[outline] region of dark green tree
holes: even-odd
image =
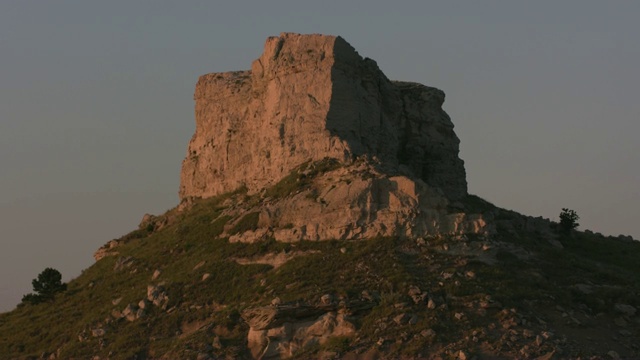
[[[579,218],[578,214],[573,210],[567,208],[563,208],[559,216],[560,220],[560,232],[565,235],[571,234],[571,231],[578,227],[580,223],[576,223]]]
[[[24,303],[36,304],[51,300],[54,298],[55,294],[66,290],[67,286],[66,284],[61,282],[62,276],[58,270],[51,268],[45,268],[32,283],[34,293],[27,294],[23,296],[22,301]]]

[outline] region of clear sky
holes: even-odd
[[[199,74],[245,69],[260,55],[266,37],[284,32],[340,34],[364,56],[375,59],[390,79],[414,81],[443,89],[447,95],[444,107],[452,118],[461,141],[461,157],[465,160],[470,191],[504,208],[555,219],[563,206],[576,210],[580,217],[581,228],[613,235],[627,234],[639,239],[640,167],[640,39],[640,1],[395,1],[226,1],[0,1],[0,312],[12,309],[31,288],[31,280],[46,267],[56,267],[67,281],[93,263],[92,253],[101,245],[135,228],[145,212],[158,214],[178,204],[179,167],[194,129],[192,92]]]

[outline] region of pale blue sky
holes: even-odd
[[[461,157],[465,160],[470,191],[500,206],[527,214],[555,219],[563,206],[577,210],[583,228],[614,235],[627,234],[640,238],[637,226],[640,176],[640,100],[640,50],[639,1],[406,1],[325,1],[309,4],[301,1],[227,2],[197,1],[0,1],[0,311],[10,310],[31,287],[30,282],[45,267],[58,268],[67,281],[93,262],[92,253],[101,245],[135,228],[144,212],[160,213],[176,204],[181,161],[194,128],[192,93],[199,74],[250,68],[250,62],[260,55],[265,37],[285,32],[340,34],[364,56],[375,59],[389,78],[419,82],[443,89],[447,95],[444,109],[450,114],[461,142]]]

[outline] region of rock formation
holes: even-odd
[[[359,311],[371,309],[376,303],[361,300],[347,303],[343,300],[339,304],[335,302],[331,295],[327,294],[323,296],[324,303],[319,305],[299,304],[273,304],[269,306],[245,309],[242,315],[244,319],[250,327],[247,338],[247,343],[253,357],[261,359],[284,358],[290,358],[299,350],[318,344],[326,343],[330,338],[343,336],[352,336],[357,332],[351,315]]]
[[[327,160],[296,168],[293,174],[298,174],[293,192],[285,194],[271,194],[277,192],[270,189],[265,192],[265,200],[258,203],[238,201],[236,196],[228,200],[228,207],[221,214],[235,220],[230,222],[226,234],[231,242],[253,242],[274,239],[281,242],[314,241],[332,239],[348,240],[373,238],[377,236],[424,237],[434,236],[489,233],[493,231],[490,214],[467,213],[452,206],[450,201],[438,191],[421,181],[400,175],[392,176],[379,171],[366,162],[359,162],[315,175]],[[236,224],[243,221],[245,214],[256,214],[254,229],[238,232]],[[274,188],[280,188],[281,182]]]
[[[202,75],[199,79],[195,91],[196,130],[182,166],[180,198],[215,196],[245,186],[253,193],[276,182],[304,162],[333,158],[347,164],[357,157],[366,157],[374,160],[390,171],[403,171],[433,187],[438,188],[451,200],[460,199],[468,193],[463,162],[458,156],[458,140],[449,117],[442,109],[445,94],[440,90],[415,83],[389,81],[373,60],[362,57],[341,37],[284,33],[267,39],[264,52],[251,66],[251,70]]]
[[[458,158],[459,142],[449,117],[442,109],[445,94],[440,90],[415,83],[389,81],[372,59],[363,59],[342,37],[285,33],[267,39],[264,52],[252,65],[252,70],[209,74],[200,77],[195,89],[196,129],[182,167],[180,193],[182,202],[177,211],[185,210],[196,198],[208,198],[246,188],[250,195],[258,195],[259,201],[243,202],[244,194],[229,196],[219,217],[230,219],[223,233],[232,242],[250,243],[271,239],[283,242],[368,239],[378,236],[429,237],[446,235],[487,234],[495,230],[493,214],[470,206],[463,160]],[[171,222],[169,218],[158,218],[146,215],[140,226],[141,231],[158,231]],[[105,245],[95,254],[96,260],[117,253],[118,242]]]
[[[464,170],[452,124],[442,109],[443,92],[417,84],[388,81],[372,60],[362,59],[343,39],[329,36],[285,34],[267,41],[265,52],[249,71],[201,76],[196,89],[196,131],[183,166],[180,205],[158,216],[145,215],[137,229],[104,245],[94,254],[97,262],[69,282],[68,291],[42,304],[23,303],[10,313],[0,315],[0,353],[3,359],[309,359],[474,359],[639,358],[640,308],[639,243],[628,237],[609,238],[587,231],[561,232],[557,223],[504,210],[466,192]]]

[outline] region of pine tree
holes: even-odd
[[[36,279],[33,279],[32,284],[35,294],[33,293],[27,294],[23,296],[22,301],[24,303],[36,304],[51,300],[54,298],[55,294],[66,290],[67,286],[66,284],[61,282],[62,277],[60,272],[58,270],[51,268],[47,268],[41,272]]]

